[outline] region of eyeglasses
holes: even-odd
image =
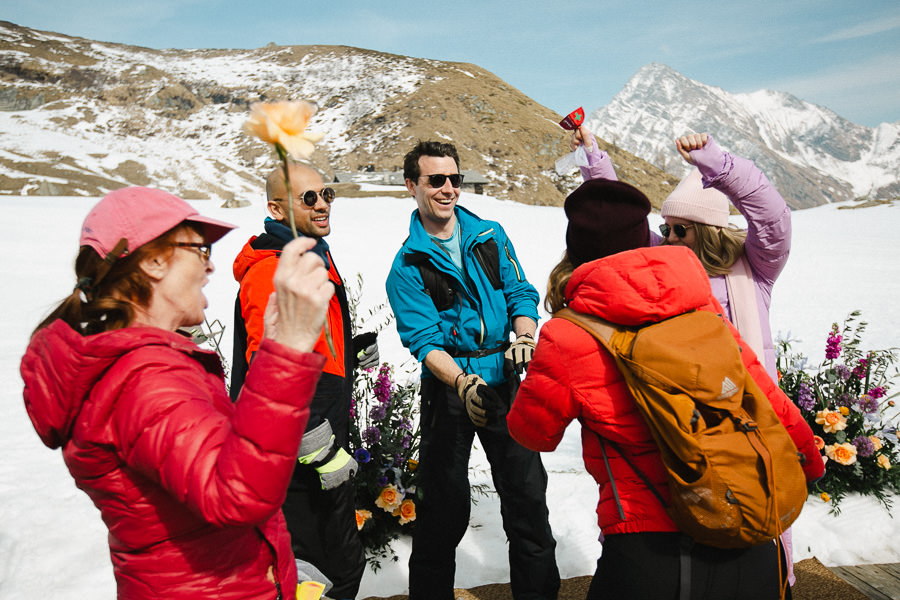
[[[335,191],[329,187],[325,187],[319,193],[312,190],[309,190],[304,193],[302,197],[304,204],[308,207],[312,208],[317,204],[319,196],[328,204],[332,203],[335,197]]]
[[[172,245],[176,247],[195,249],[203,259],[207,261],[210,259],[211,253],[211,245],[199,242],[173,242]]]
[[[664,238],[668,238],[671,230],[673,231],[678,238],[685,238],[687,234],[687,229],[693,228],[696,226],[692,224],[690,225],[676,224],[670,227],[668,224],[663,223],[659,227],[660,232]]]
[[[463,181],[464,176],[460,173],[447,175],[443,174],[422,175],[428,178],[428,185],[433,188],[439,188],[443,187],[447,179],[449,179],[450,183],[453,188],[459,188]]]

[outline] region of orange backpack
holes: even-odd
[[[741,359],[740,348],[720,315],[707,311],[694,311],[641,327],[630,328],[611,324],[597,317],[563,309],[553,314],[585,328],[611,352],[660,450],[669,481],[669,503],[617,446],[608,441],[662,502],[678,529],[700,543],[723,548],[747,547],[777,538],[799,515],[808,493],[800,462],[802,457],[768,400],[748,372]]]

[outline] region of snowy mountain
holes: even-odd
[[[392,171],[401,167],[403,156],[418,139],[443,139],[457,144],[463,168],[486,175],[485,193],[530,204],[558,205],[579,182],[574,174],[562,178],[553,170],[556,159],[569,152],[567,134],[557,124],[561,117],[476,65],[419,59],[339,46],[268,46],[252,50],[154,50],[42,32],[0,21],[0,194],[49,195],[101,195],[107,190],[129,184],[161,187],[189,199],[216,198],[234,204],[261,197],[263,176],[275,162],[270,147],[241,133],[250,103],[263,100],[307,99],[320,106],[309,129],[326,133],[312,161],[329,179],[335,172]],[[625,175],[659,201],[672,189],[665,173],[623,152],[616,158]]]
[[[782,92],[763,90],[747,94],[735,94],[687,78],[665,65],[651,64],[641,68],[608,105],[593,112],[586,121],[589,128],[601,137],[679,177],[689,169],[674,149],[674,138],[689,132],[711,132],[723,147],[755,161],[777,186],[793,209],[862,197],[880,199],[897,197],[900,193],[900,122],[870,128],[852,123],[829,110]]]

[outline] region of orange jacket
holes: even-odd
[[[247,337],[245,356],[248,363],[258,348],[263,335],[263,317],[270,294],[274,291],[273,279],[283,243],[275,248],[271,243],[262,248],[254,248],[254,242],[262,236],[253,236],[243,247],[233,263],[233,271],[235,279],[240,284],[239,301]],[[326,360],[323,372],[333,374],[343,378],[346,374],[344,332],[341,303],[343,294],[335,293],[330,302],[327,317],[335,353],[331,353],[323,332],[313,351],[325,356]],[[329,250],[327,254],[329,265],[329,277],[338,290],[343,290],[343,283],[336,269]]]

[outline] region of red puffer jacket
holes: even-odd
[[[298,581],[288,533],[280,511],[308,415],[308,407],[325,359],[313,353],[301,353],[266,339],[262,344],[238,402],[233,405],[225,391],[221,366],[216,354],[199,348],[182,335],[153,328],[129,328],[83,337],[60,320],[35,334],[21,363],[26,409],[42,441],[51,448],[62,447],[63,457],[78,486],[90,496],[109,529],[109,544],[120,599],[184,598],[275,599],[280,585],[283,598],[292,598]]]
[[[668,494],[665,471],[656,446],[611,355],[584,329],[566,320],[553,318],[542,327],[535,353],[506,421],[512,436],[523,445],[537,451],[552,451],[559,443],[568,424],[576,418],[581,422],[583,455],[586,468],[599,485],[598,522],[604,534],[678,531],[658,500],[616,452],[609,453],[609,461],[626,519],[620,519],[601,452],[600,437],[617,442],[664,494]],[[631,326],[655,322],[695,309],[722,312],[710,289],[708,278],[696,256],[688,248],[665,246],[624,252],[582,265],[573,273],[566,290],[569,306],[576,311],[597,315],[611,322]],[[801,452],[807,457],[803,469],[808,479],[819,478],[825,470],[813,440],[813,434],[798,410],[767,375],[764,368],[732,328],[752,377],[764,391]]]

